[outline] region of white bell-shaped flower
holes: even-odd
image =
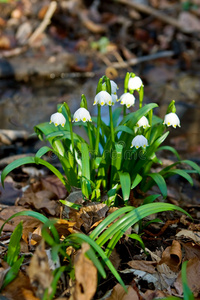
[[[133,139],[131,144],[131,148],[134,147],[137,149],[141,147],[143,147],[145,149],[148,145],[148,140],[142,135],[138,135],[134,138]]]
[[[55,126],[62,125],[60,126],[64,127],[66,120],[62,113],[57,112],[57,113],[52,114],[50,120],[50,124],[53,123],[54,123]]]
[[[128,85],[128,89],[131,90],[139,90],[143,84],[141,78],[137,76],[133,77],[132,76],[129,80]]]
[[[135,98],[132,94],[128,93],[124,93],[120,98],[119,100],[121,101],[120,104],[122,105],[126,105],[127,108],[129,108],[129,107],[134,105],[135,103]]]
[[[137,123],[136,126],[139,127],[143,127],[145,129],[148,127],[150,127],[148,120],[144,115],[141,119],[140,117],[140,119]]]
[[[111,94],[112,100],[112,105],[113,105],[117,102],[118,98],[117,94]]]
[[[102,106],[107,105],[111,106],[112,104],[112,98],[110,94],[106,91],[102,91],[98,93],[95,97],[93,105],[100,104]]]
[[[88,110],[84,108],[79,108],[74,114],[74,116],[72,122],[76,122],[80,121],[87,122],[87,121],[92,122],[92,120],[90,114]]]
[[[111,94],[116,94],[118,89],[119,89],[116,83],[112,80],[110,80],[111,88]]]
[[[172,127],[176,128],[176,126],[180,127],[180,120],[176,113],[172,113],[172,112],[166,115],[165,116],[163,124],[167,125],[168,127],[170,126],[174,126]]]

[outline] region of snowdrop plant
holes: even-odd
[[[93,105],[97,107],[97,117],[89,111],[85,95],[81,96],[80,108],[72,114],[67,103],[59,104],[58,109],[50,118],[50,122],[39,124],[34,129],[41,140],[48,140],[50,147],[44,146],[36,153],[35,157],[27,157],[17,160],[6,167],[3,171],[1,177],[2,183],[9,172],[20,165],[31,163],[42,164],[51,170],[62,182],[70,194],[72,187],[82,188],[83,198],[94,201],[103,201],[109,205],[128,205],[131,189],[137,198],[143,195],[156,183],[159,188],[164,199],[167,195],[166,179],[176,174],[182,176],[192,184],[192,179],[188,170],[178,169],[177,165],[183,162],[187,164],[200,174],[200,168],[192,161],[187,160],[181,161],[179,155],[175,149],[169,146],[161,146],[168,136],[170,130],[180,126],[180,121],[176,113],[175,100],[170,102],[165,116],[161,118],[154,115],[153,109],[159,106],[155,103],[143,104],[144,88],[142,80],[133,73],[127,73],[124,82],[124,94],[119,98],[121,106],[116,102],[118,89],[117,83],[104,76],[99,80],[93,100]],[[172,165],[162,168],[156,173],[151,171],[153,164],[162,164],[162,160],[156,156],[160,150],[170,151],[175,155],[176,159]],[[51,150],[59,159],[64,172],[59,171],[49,162],[41,157]],[[75,126],[82,126],[85,130],[88,137],[86,140],[80,135],[74,132]],[[109,120],[106,124],[102,119],[102,109],[109,115]],[[145,199],[144,203],[152,202],[159,195],[154,195]],[[139,109],[135,109],[134,104],[139,101]],[[129,108],[127,113],[125,108]]]

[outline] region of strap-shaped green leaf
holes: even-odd
[[[158,173],[150,173],[152,174],[147,174],[147,176],[151,177],[158,186],[164,198],[168,197],[167,196],[167,186],[165,181],[163,177],[163,176]],[[146,192],[147,188],[148,188],[149,190],[149,185],[147,184],[148,187],[147,187],[144,189]]]
[[[122,191],[124,201],[127,201],[129,199],[131,187],[131,181],[129,173],[125,172],[124,173],[122,172],[118,172],[119,174],[120,180]]]

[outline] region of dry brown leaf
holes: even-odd
[[[128,293],[126,293],[123,287],[119,284],[117,284],[113,289],[111,296],[106,300],[139,300],[139,298],[137,293],[130,285],[128,288]]]
[[[131,268],[138,270],[144,271],[148,273],[152,273],[150,274],[156,273],[156,271],[154,265],[156,264],[155,261],[151,261],[137,260],[132,260],[134,261],[129,261],[128,264]]]
[[[200,262],[199,258],[196,257],[189,260],[187,266],[187,272],[186,270],[188,285],[189,287],[194,294],[195,297],[199,294],[200,290],[200,279],[199,281],[200,275]],[[180,272],[174,285],[179,295],[182,295],[183,291],[181,275],[181,273]]]
[[[27,272],[29,276],[31,284],[36,288],[36,294],[40,299],[43,295],[46,288],[50,294],[52,290],[51,285],[53,278],[52,272],[51,272],[48,261],[48,257],[45,251],[44,241],[42,239],[42,241],[38,247],[37,247],[35,252],[30,262],[30,264],[27,270]]]
[[[80,217],[83,221],[82,227],[83,226],[86,232],[86,233],[90,231],[92,225],[96,222],[103,218],[105,218],[107,212],[109,208],[108,207],[106,204],[101,203],[95,204],[97,203],[90,203],[90,205],[81,208],[79,212]]]
[[[23,206],[28,206],[36,208],[38,210],[43,210],[49,214],[53,216],[58,216],[59,214],[60,209],[60,205],[58,201],[51,200],[54,199],[57,197],[52,191],[44,190],[43,190],[35,193],[33,192],[25,193],[23,197],[19,200],[18,204],[22,205]]]
[[[15,188],[15,184],[12,180],[11,182],[5,182],[4,187],[4,189],[0,183],[0,203],[3,204],[10,205],[14,205],[17,199],[18,198],[22,196],[22,191],[18,189]]]
[[[33,290],[30,284],[30,282],[27,276],[26,276],[21,272],[19,272],[18,275],[15,280],[12,281],[6,288],[1,291],[1,295],[5,296],[7,299],[12,300],[18,300],[16,299],[25,300],[39,300],[39,298],[35,297],[34,294]]]
[[[170,295],[163,292],[164,291],[157,290],[153,291],[155,290],[148,290],[142,295],[144,300],[151,300],[159,298],[164,298]]]
[[[96,291],[97,283],[97,270],[95,266],[93,265],[92,261],[88,259],[85,255],[85,253],[89,250],[90,246],[86,243],[82,243],[82,249],[78,252],[75,258],[75,275],[76,281],[74,293],[73,292],[72,299],[75,300],[88,300],[92,299]]]
[[[120,256],[117,252],[115,248],[114,249],[111,254],[109,258],[116,270],[119,268],[120,264],[121,261]]]
[[[180,231],[176,234],[177,239],[178,238],[186,238],[191,240],[197,244],[200,245],[200,232],[196,232],[189,230],[184,229]]]
[[[200,22],[198,18],[190,13],[191,12],[182,11],[179,16],[179,20],[180,24],[183,24],[181,25],[191,31],[200,31]]]
[[[45,189],[48,190],[52,191],[53,193],[57,195],[58,199],[64,199],[66,197],[67,193],[67,191],[65,187],[58,177],[57,177],[53,175],[41,179],[42,184]]]
[[[189,243],[181,243],[185,251],[185,260],[188,260],[196,257],[200,259],[200,245],[197,245],[191,242],[187,242]]]
[[[76,232],[78,231],[74,229],[75,224],[76,224],[75,222],[71,222],[64,219],[59,219],[56,223],[55,225],[54,225],[58,232],[59,236],[63,236],[65,237],[72,233]]]
[[[181,264],[182,259],[182,255],[181,246],[179,242],[175,240],[173,240],[172,245],[166,248],[162,255],[162,257],[158,265],[165,264],[174,272],[178,272],[180,264]]]

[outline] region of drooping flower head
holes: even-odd
[[[112,105],[114,105],[117,101],[118,100],[118,96],[115,94],[111,94],[112,100]]]
[[[127,109],[128,108],[134,105],[135,103],[135,98],[132,94],[128,93],[124,93],[120,98],[119,101],[121,101],[120,104],[122,105],[126,105]]]
[[[167,125],[168,127],[170,126],[174,126],[172,127],[176,128],[176,126],[180,127],[180,120],[176,113],[171,112],[171,113],[165,115],[165,116],[163,124]]]
[[[141,78],[137,76],[133,77],[131,77],[128,82],[128,89],[131,90],[139,90],[143,84]]]
[[[143,127],[145,129],[148,127],[150,127],[148,120],[144,115],[137,123],[136,126],[139,127]]]
[[[66,120],[62,113],[57,112],[57,113],[52,114],[50,120],[50,124],[53,123],[55,123],[53,124],[57,127],[58,125],[62,125],[60,126],[64,127]]]
[[[87,122],[87,121],[92,122],[90,114],[88,110],[84,108],[79,108],[74,114],[74,116],[72,122],[76,122],[80,121]]]
[[[134,147],[137,149],[141,147],[143,147],[145,149],[148,145],[148,140],[142,135],[138,135],[134,138],[133,139],[131,144],[131,148]]]
[[[116,83],[112,80],[110,80],[111,88],[111,94],[116,94],[118,89],[119,89]]]
[[[102,106],[107,105],[111,106],[112,104],[112,98],[110,94],[106,91],[102,91],[98,93],[95,97],[93,105],[101,104],[100,105]]]

